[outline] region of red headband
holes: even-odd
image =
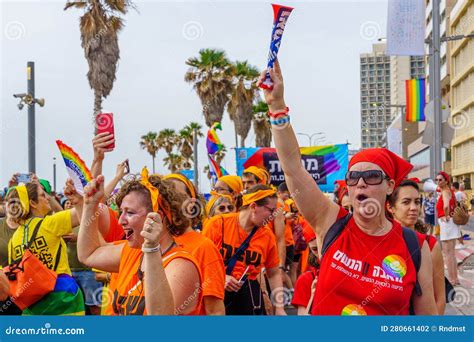
[[[442,171],[440,171],[438,175],[442,175],[445,180],[449,183],[450,183],[450,177],[446,172]]]
[[[349,170],[356,164],[360,162],[369,162],[378,165],[385,173],[389,178],[395,180],[395,187],[399,185],[400,183],[408,174],[413,169],[413,165],[387,149],[383,148],[369,148],[361,151],[352,157],[349,164]]]

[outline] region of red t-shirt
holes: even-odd
[[[116,241],[123,240],[125,235],[124,232],[123,227],[119,224],[117,216],[117,213],[114,211],[109,207],[108,206],[109,218],[109,229],[108,233],[104,238],[105,241],[109,243]]]
[[[301,274],[298,278],[294,287],[294,295],[292,301],[292,305],[296,307],[298,306],[302,306],[306,308],[309,302],[311,295],[311,290],[312,284],[315,278],[317,282],[318,271],[315,267],[311,267],[308,271]]]
[[[352,217],[340,235],[328,249],[322,259],[312,313],[314,315],[409,315],[410,300],[416,281],[416,270],[403,237],[403,231],[401,225],[394,221],[392,229],[386,234],[382,236],[372,236],[365,233],[358,227]]]
[[[446,216],[446,214],[444,211],[444,203],[442,193],[439,196],[436,206],[437,214],[438,218],[440,218]],[[451,191],[451,197],[449,202],[449,206],[450,214],[454,211],[455,205],[455,195],[453,191]]]

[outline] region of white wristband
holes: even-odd
[[[160,252],[161,254],[161,245],[159,244],[156,246],[151,248],[143,247],[142,245],[142,249],[141,247],[142,252],[147,253],[151,253]]]

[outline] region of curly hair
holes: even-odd
[[[189,197],[183,205],[183,210],[186,211],[185,215],[190,218],[192,222],[192,226],[195,227],[199,226],[206,215],[205,210],[205,206],[206,202],[204,197],[197,189],[194,184],[195,183],[190,182],[190,184],[193,188],[193,190],[196,195],[195,201],[191,202],[190,203],[189,198],[192,198],[192,195],[186,184],[184,184],[181,180],[174,178],[170,178],[169,181],[174,182],[179,182],[185,185],[186,193]]]
[[[177,192],[171,180],[163,180],[161,176],[157,175],[151,175],[149,178],[149,182],[158,189],[164,206],[163,210],[169,212],[171,217],[172,222],[169,222],[165,216],[165,221],[167,222],[168,230],[172,235],[177,236],[182,235],[192,223],[191,219],[184,213],[183,206],[188,198],[185,195]],[[124,197],[133,192],[135,192],[141,195],[144,205],[149,212],[153,211],[151,198],[149,190],[144,186],[140,182],[138,179],[131,179],[122,186],[115,197],[115,203],[120,207]]]

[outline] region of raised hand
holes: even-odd
[[[93,204],[99,204],[102,200],[104,196],[104,177],[101,175],[96,178],[92,179],[86,186],[84,189],[84,201],[86,205]]]
[[[98,134],[93,138],[93,139],[94,159],[97,160],[103,160],[106,152],[110,152],[113,151],[113,148],[107,148],[105,147],[115,142],[114,135],[107,132],[103,132]]]
[[[141,231],[141,235],[144,239],[143,247],[147,248],[151,248],[156,247],[159,243],[165,229],[164,229],[161,217],[158,213],[152,212],[148,214],[144,224],[143,230]]]
[[[117,165],[116,174],[115,178],[116,177],[119,181],[120,180],[128,173],[127,166],[128,159]]]
[[[73,179],[68,178],[65,185],[64,190],[64,195],[70,200],[72,205],[75,206],[83,201],[83,197],[78,193],[72,180]]]
[[[284,98],[284,86],[283,79],[280,67],[278,60],[276,60],[273,68],[267,69],[262,72],[258,81],[257,86],[258,86],[265,81],[266,73],[269,72],[271,78],[273,83],[273,89],[263,89],[265,100],[269,107],[270,112],[275,113],[283,111],[286,109]]]

